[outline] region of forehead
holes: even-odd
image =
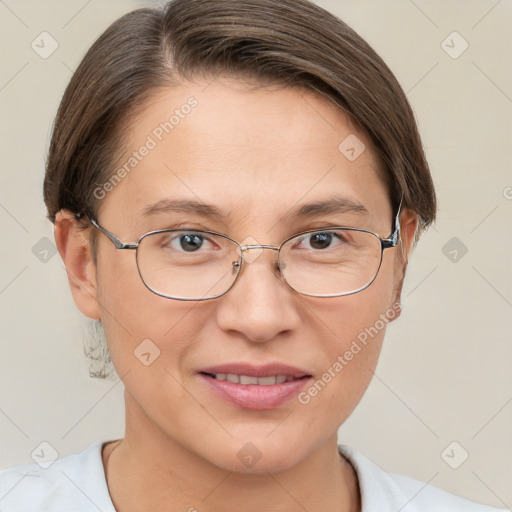
[[[189,200],[219,205],[222,210],[236,211],[238,218],[258,212],[260,216],[279,213],[280,218],[300,202],[315,201],[327,194],[345,197],[355,202],[364,203],[369,211],[387,196],[381,164],[369,139],[351,118],[330,101],[313,92],[295,88],[259,87],[226,78],[205,82],[190,83],[158,91],[128,121],[124,141],[126,150],[117,163],[115,172],[124,169],[123,176],[105,199],[105,203],[112,204],[124,215],[140,212],[161,200]]]

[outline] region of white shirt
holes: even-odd
[[[43,469],[36,464],[15,467],[0,471],[0,512],[116,512],[109,494],[101,454],[103,442],[99,441],[91,445],[81,453],[70,455],[56,460],[48,469]],[[408,477],[387,473],[360,453],[345,445],[339,445],[339,450],[352,464],[357,474],[362,498],[362,512],[504,512],[509,509],[499,509],[475,503],[456,496],[433,486]]]

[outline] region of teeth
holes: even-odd
[[[231,374],[224,374],[220,373],[214,375],[215,379],[218,380],[245,385],[270,385],[279,384],[291,381],[295,379],[292,376],[280,375],[261,377]]]
[[[258,384],[258,378],[253,376],[245,376],[241,375],[240,378],[240,384],[248,385],[249,384]]]
[[[262,377],[257,379],[259,385],[272,385],[276,384],[276,377],[274,376],[269,376],[265,377]]]

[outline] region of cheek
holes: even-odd
[[[313,417],[329,417],[333,425],[339,425],[346,419],[361,399],[371,380],[379,357],[387,325],[399,315],[399,306],[393,303],[393,288],[394,278],[392,257],[384,260],[378,275],[374,282],[367,289],[355,294],[337,299],[330,303],[328,308],[323,307],[317,314],[330,329],[330,335],[323,345],[323,371],[298,399],[309,410]]]
[[[182,330],[191,325],[187,321],[187,315],[193,307],[192,303],[173,301],[158,296],[147,289],[139,275],[136,264],[134,251],[119,251],[103,255],[98,265],[97,280],[102,323],[108,343],[111,357],[119,375],[133,369],[139,369],[141,361],[137,358],[138,352],[150,353],[151,360],[169,347],[162,346],[162,338],[187,339]],[[173,349],[178,350],[181,344],[177,343]]]
[[[144,287],[137,270],[134,251],[105,251],[98,262],[97,275],[98,298],[102,312],[102,322],[106,328],[119,329],[126,333],[133,332],[133,327],[139,318],[144,315],[145,294]]]

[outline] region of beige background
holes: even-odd
[[[403,295],[404,314],[389,328],[376,375],[362,402],[340,431],[340,441],[357,449],[389,472],[405,474],[469,498],[498,506],[512,508],[512,271],[512,181],[510,148],[512,140],[512,0],[454,0],[450,1],[408,0],[324,0],[317,2],[341,17],[370,43],[395,72],[415,110],[439,195],[439,221],[421,240],[412,257]],[[67,81],[88,46],[116,17],[144,3],[132,1],[4,1],[0,2],[1,65],[0,84],[1,127],[0,256],[1,359],[0,364],[0,467],[31,463],[30,453],[43,441],[49,442],[62,456],[83,450],[93,441],[123,436],[122,384],[115,381],[90,380],[82,346],[86,322],[75,309],[58,254],[42,263],[32,251],[42,237],[52,238],[51,224],[47,221],[41,194],[44,162],[52,120]],[[32,50],[31,43],[43,31],[49,32],[60,47],[45,60]],[[455,30],[470,46],[457,58],[449,57],[441,43]],[[465,449],[470,457],[457,469],[452,469],[440,455],[452,441],[459,443],[450,454],[456,462]],[[468,251],[455,262],[449,259],[453,246],[442,249],[454,236]],[[452,53],[461,50],[463,41],[452,35],[447,41]]]

